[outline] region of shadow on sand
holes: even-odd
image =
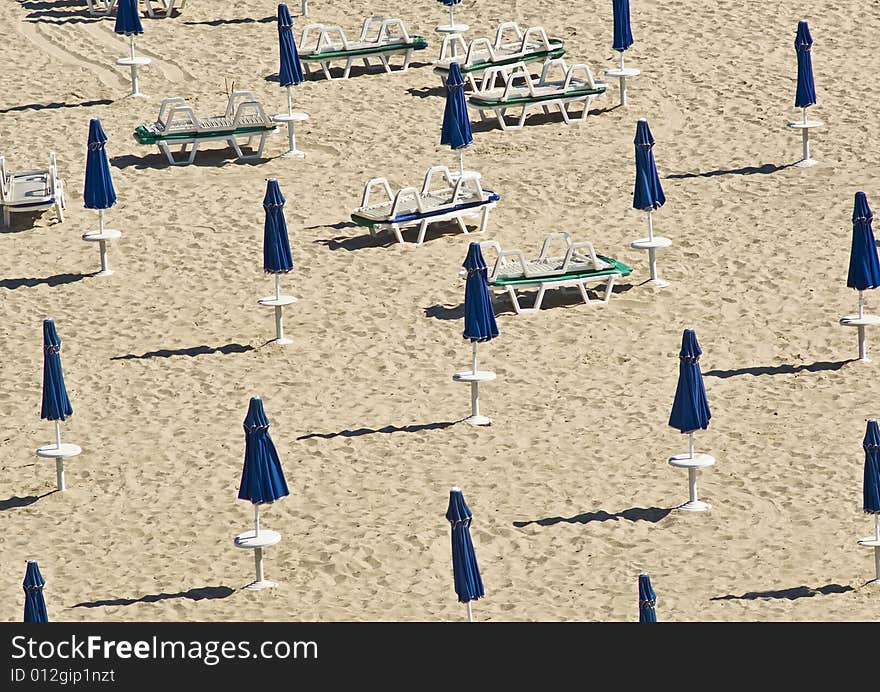
[[[649,508],[630,508],[613,514],[603,511],[585,513],[571,517],[551,517],[521,522],[512,522],[515,527],[520,528],[534,524],[542,526],[548,526],[560,523],[583,524],[597,521],[601,522],[610,520],[617,521],[621,519],[629,521],[647,521],[653,523],[659,522],[671,512],[673,508],[664,508],[653,507]]]

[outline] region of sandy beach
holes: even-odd
[[[18,213],[0,235],[0,620],[21,620],[25,560],[38,559],[52,621],[454,621],[466,617],[454,594],[446,507],[450,486],[459,485],[474,515],[471,531],[487,594],[473,605],[476,621],[637,621],[637,574],[651,574],[660,621],[861,621],[880,616],[872,553],[855,542],[874,529],[861,507],[865,419],[878,416],[880,332],[868,335],[869,364],[857,361],[857,336],[837,319],[856,310],[857,293],[846,286],[855,191],[880,209],[871,99],[841,77],[880,71],[874,44],[849,38],[880,31],[880,17],[854,0],[842,0],[803,17],[792,3],[631,0],[634,42],[625,59],[643,73],[628,83],[629,106],[620,108],[614,82],[579,125],[537,115],[522,130],[506,132],[473,119],[474,142],[464,160],[500,198],[485,235],[462,234],[452,225],[430,230],[422,247],[350,223],[367,179],[385,175],[394,186],[419,185],[430,165],[457,166],[457,154],[439,143],[445,98],[432,68],[447,10],[435,0],[331,3],[311,1],[308,21],[338,24],[354,35],[365,16],[399,17],[429,43],[407,72],[309,80],[294,89],[294,108],[310,115],[295,131],[304,160],[280,158],[288,143],[283,129],[269,137],[263,161],[243,163],[219,144],[207,145],[191,166],[171,167],[155,146],[140,146],[131,135],[137,125],[155,121],[162,98],[181,95],[206,114],[223,112],[228,85],[253,91],[270,114],[286,110],[286,96],[279,84],[275,1],[190,2],[177,17],[144,20],[136,49],[153,60],[140,74],[144,99],[131,98],[128,71],[114,64],[129,49],[109,18],[89,17],[85,1],[0,3],[0,37],[12,68],[0,72],[0,152],[11,170],[43,167],[54,150],[67,190],[66,220]],[[499,376],[481,387],[481,406],[495,423],[480,429],[458,422],[470,412],[469,390],[451,378],[470,364],[470,344],[462,339],[464,283],[458,274],[470,241],[491,239],[533,255],[552,231],[565,231],[635,268],[605,305],[584,305],[576,290],[548,292],[542,312],[517,316],[503,296],[495,301],[500,336],[479,348],[480,365]],[[586,62],[597,78],[613,65],[611,3],[465,1],[455,8],[470,37],[492,36],[499,20],[543,28],[565,41],[567,62]],[[253,578],[253,557],[231,541],[254,521],[251,504],[236,499],[244,451],[243,421],[251,395],[262,397],[291,493],[262,512],[262,522],[284,538],[266,551],[265,572],[280,588],[254,592],[240,589]],[[713,509],[689,514],[672,509],[687,499],[687,473],[666,464],[669,455],[687,451],[687,438],[667,425],[678,376],[678,352],[683,328],[696,330],[712,419],[695,443],[718,462],[699,474],[699,493]],[[33,452],[53,440],[53,424],[40,419],[42,371],[41,322],[54,318],[73,415],[62,428],[84,452],[67,464],[68,491],[56,493],[54,467]],[[98,250],[80,239],[98,220],[81,202],[88,121],[102,121],[118,202],[104,216],[124,236],[110,246],[113,276],[97,278]],[[280,181],[295,267],[281,285],[300,300],[283,313],[290,346],[275,345],[272,311],[256,302],[273,291],[273,279],[262,271],[263,195],[268,177]],[[629,244],[647,233],[645,214],[632,208],[634,134],[638,118],[648,118],[667,204],[654,214],[655,232],[674,241],[657,259],[668,288],[647,287],[648,258]],[[802,141],[785,123],[796,116],[794,35],[799,19],[810,21],[817,100],[809,115],[826,123],[810,135],[815,168],[796,168]],[[867,291],[866,310],[880,314],[880,295]],[[289,3],[298,32],[303,23],[298,3]]]

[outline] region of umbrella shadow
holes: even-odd
[[[187,591],[174,593],[148,594],[136,599],[118,598],[78,603],[71,607],[80,607],[91,608],[107,606],[126,606],[138,603],[152,603],[171,599],[184,598],[196,601],[208,599],[220,599],[225,598],[233,594],[234,590],[226,586],[210,586],[206,587],[194,588]]]
[[[445,97],[446,93],[446,90],[444,86],[438,86],[434,87],[409,88],[406,90],[410,95],[421,98],[438,97]]]
[[[26,104],[0,109],[0,114],[15,112],[32,110],[55,109],[86,107],[90,107],[102,105],[109,105],[115,102],[109,99],[96,99],[98,100],[85,101],[78,103],[54,102],[44,104],[36,103]]]
[[[369,234],[352,237],[339,237],[332,239],[319,239],[313,242],[327,245],[332,251],[341,249],[352,251],[377,247],[389,247],[398,243],[392,231],[388,230],[378,231],[376,236]],[[424,243],[447,236],[461,234],[460,228],[454,219],[446,222],[436,222],[429,225],[424,238]],[[418,232],[414,225],[400,230],[405,245],[413,245]],[[478,226],[466,224],[469,232],[475,232]]]
[[[234,25],[252,23],[271,23],[277,21],[277,15],[273,15],[257,19],[248,17],[231,19],[219,19],[208,21],[187,21],[183,22],[184,25],[207,26],[213,26]]]
[[[447,306],[438,304],[430,306],[424,309],[425,316],[428,317],[443,320],[458,320],[463,318],[464,314],[464,305],[462,303],[452,306]]]
[[[617,521],[622,519],[633,522],[642,521],[657,523],[667,516],[674,509],[654,507],[645,508],[633,507],[612,514],[601,510],[597,512],[589,512],[570,517],[550,517],[534,520],[513,522],[513,526],[520,528],[534,524],[541,526],[550,526],[560,523],[585,524],[597,521],[601,522],[610,520]]]
[[[351,221],[342,221],[332,224],[315,225],[313,226],[305,227],[305,230],[316,230],[326,228],[330,228],[338,230],[343,230],[349,228],[355,228],[359,225]]]
[[[541,111],[533,112],[527,115],[523,123],[523,128],[551,124],[561,124],[565,122],[557,109],[548,113]],[[471,130],[475,133],[482,133],[494,131],[502,131],[494,114],[487,118],[471,123]],[[508,126],[518,124],[519,110],[504,117]],[[614,110],[615,106],[601,109],[589,109],[588,115],[598,115]],[[575,118],[580,117],[581,111],[576,111],[569,116]]]
[[[730,594],[723,596],[711,597],[711,601],[729,600],[783,599],[792,600],[800,598],[843,593],[854,591],[853,587],[836,584],[829,584],[822,586],[813,588],[805,586],[794,587],[787,589],[756,592],[748,592],[738,596]]]
[[[236,158],[235,152],[230,146],[220,149],[199,149],[192,164],[187,165],[210,167],[221,167],[228,164],[239,165],[257,165],[269,161],[272,157],[264,155],[258,159],[250,159],[244,160]],[[137,170],[175,168],[180,166],[170,164],[164,153],[159,152],[142,156],[129,155],[122,155],[109,158],[109,163],[116,168],[122,169],[133,167]],[[242,150],[246,155],[257,154],[250,147],[242,146]],[[172,151],[177,159],[180,155]]]
[[[97,275],[98,271],[86,274],[80,273],[68,273],[38,278],[26,278],[4,279],[0,280],[0,288],[13,290],[24,287],[34,287],[44,285],[51,287],[73,283]]]
[[[369,75],[388,74],[382,65],[373,64],[369,67],[362,65],[352,65],[349,71],[348,79],[361,77]],[[328,81],[321,68],[313,69],[312,73],[304,76],[309,81]],[[331,76],[334,80],[341,79],[345,69],[341,66],[333,66],[331,65],[329,69]],[[431,66],[433,63],[423,63],[415,61],[411,61],[409,65],[409,69]],[[391,74],[403,73],[404,71],[396,63],[392,65]]]
[[[201,355],[206,355],[218,353],[223,354],[243,353],[254,350],[253,346],[234,343],[230,343],[219,347],[211,347],[204,345],[195,347],[175,349],[162,349],[145,353],[141,355],[129,354],[122,356],[115,356],[109,359],[114,360],[145,359],[158,357],[165,358],[176,356],[188,356],[193,357]]]
[[[819,362],[797,365],[785,364],[777,366],[758,366],[727,370],[711,370],[702,373],[704,377],[711,377],[726,378],[748,374],[756,376],[762,375],[795,374],[805,371],[810,372],[835,371],[839,370],[848,363],[855,362],[856,358],[832,362]]]
[[[23,497],[13,496],[4,500],[0,500],[0,511],[19,508],[31,505],[43,498],[59,491],[56,489],[37,496],[31,495]]]
[[[763,174],[770,174],[785,169],[794,165],[793,163],[781,164],[783,165],[767,163],[760,166],[748,166],[735,169],[721,169],[695,173],[679,173],[669,174],[665,176],[668,179],[679,179],[699,177],[711,177],[725,175],[740,175]]]
[[[455,421],[445,421],[425,424],[414,424],[402,426],[389,425],[378,429],[367,428],[347,429],[331,433],[309,433],[295,439],[302,440],[317,438],[328,439],[339,437],[357,437],[377,433],[390,434],[398,432],[405,432],[409,433],[446,428],[455,425]]]

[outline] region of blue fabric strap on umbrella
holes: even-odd
[[[117,14],[114,29],[115,33],[130,36],[137,34],[143,34],[143,27],[140,18],[138,7],[138,0],[118,0],[117,9]]]
[[[684,329],[680,354],[679,377],[671,414],[668,424],[683,433],[687,433],[707,428],[711,415],[706,396],[699,360],[702,353],[693,329]]]
[[[633,198],[633,208],[645,211],[650,211],[658,209],[665,203],[666,199],[660,183],[653,152],[654,139],[650,131],[647,120],[640,119],[637,124],[636,134],[634,139],[635,153],[636,175]]]
[[[872,227],[873,215],[864,192],[860,191],[855,194],[853,214],[852,218],[853,228],[851,251],[847,281],[847,287],[863,290],[877,288],[880,284],[880,263]]]
[[[245,455],[238,497],[256,504],[271,503],[289,494],[288,488],[276,449],[268,431],[269,423],[265,413],[262,401],[259,397],[252,397],[243,426],[245,431]]]
[[[454,586],[459,602],[468,604],[468,616],[472,619],[469,602],[484,597],[484,588],[469,530],[472,519],[472,513],[465,502],[461,489],[453,487],[450,491],[449,502],[446,517],[451,525],[451,536]]]
[[[638,579],[639,601],[639,622],[657,622],[655,609],[656,601],[656,596],[652,587],[649,575],[645,573],[641,573]]]
[[[41,418],[53,421],[64,420],[74,413],[66,390],[62,371],[60,355],[61,341],[52,319],[45,319],[43,323],[43,341],[44,355]]]
[[[464,315],[465,321],[463,337],[475,343],[488,341],[496,337],[499,333],[488,287],[487,274],[487,266],[483,257],[479,243],[471,242],[466,258],[462,266],[467,270],[464,305]]]
[[[633,44],[633,40],[630,23],[630,13],[629,0],[613,0],[613,15],[614,35],[613,50],[622,52],[626,50]]]
[[[290,246],[287,226],[283,210],[285,199],[282,194],[277,179],[269,179],[263,201],[265,212],[263,247],[263,263],[264,271],[268,273],[285,273],[293,270],[293,263]]]
[[[806,21],[799,21],[794,45],[797,53],[797,83],[795,103],[795,108],[806,108],[816,103],[816,95],[812,69],[811,48],[813,41]]]
[[[865,451],[865,459],[863,493],[863,508],[866,513],[875,514],[880,514],[880,430],[877,420],[869,418],[863,443],[863,447]]]
[[[88,149],[86,157],[86,164],[84,190],[84,202],[86,208],[102,210],[109,208],[116,202],[116,195],[111,176],[105,148],[107,137],[98,118],[92,118],[89,124]]]
[[[48,616],[43,591],[45,581],[40,572],[37,561],[29,560],[27,564],[26,573],[23,583],[23,587],[25,594],[25,600],[23,622],[28,623],[41,623],[48,622]]]
[[[293,21],[288,8],[286,4],[279,4],[277,17],[278,29],[280,58],[279,81],[282,87],[298,85],[304,81],[303,73],[293,32]]]

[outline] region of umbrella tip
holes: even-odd
[[[639,118],[638,122],[647,122],[647,119],[645,118]]]
[[[461,488],[457,486],[453,486],[452,488],[451,486],[450,492],[462,492]]]

